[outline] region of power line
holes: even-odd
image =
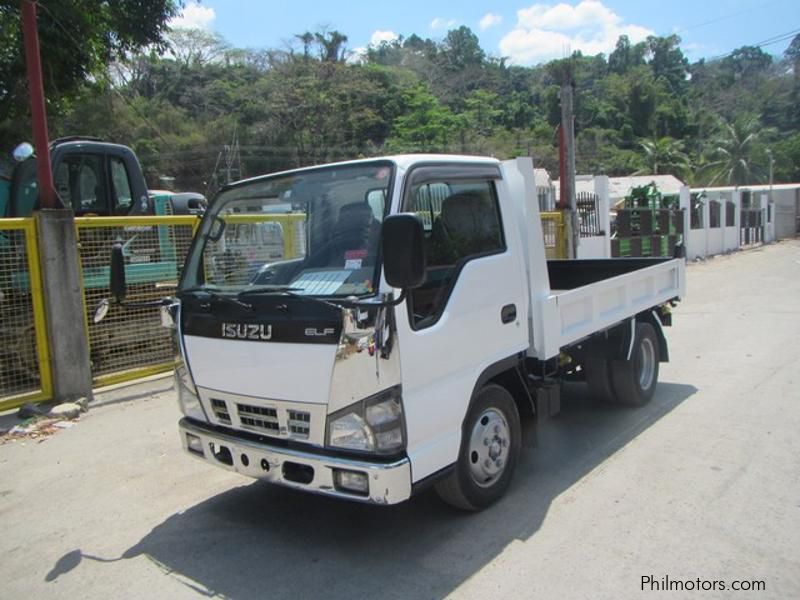
[[[796,29],[791,31],[780,34],[754,44],[748,44],[747,46],[755,47],[759,48],[781,42],[793,38],[796,34],[800,33],[800,29]],[[708,61],[711,62],[725,58],[732,55],[735,51],[734,50],[725,54],[710,58]]]
[[[703,22],[688,26],[688,27],[678,30],[677,33],[682,33],[709,25],[741,15],[751,11],[757,8],[762,9],[772,4],[774,4],[779,0],[772,0],[768,2],[760,2],[748,8],[742,10],[717,17]]]

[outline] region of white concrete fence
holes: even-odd
[[[692,260],[727,253],[755,243],[769,243],[775,241],[775,205],[770,203],[768,193],[752,193],[749,209],[760,211],[763,232],[757,236],[753,233],[750,244],[746,244],[741,222],[742,194],[739,190],[728,191],[694,190],[705,193],[696,220],[691,219],[691,189],[687,186],[682,186],[679,197],[684,220],[684,241],[687,259]],[[601,236],[580,237],[578,248],[578,258],[611,258],[611,236],[609,182],[607,176],[594,176],[594,192],[598,198],[597,207]],[[757,242],[751,241],[756,237],[760,238]]]

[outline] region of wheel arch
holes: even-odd
[[[525,353],[518,353],[500,360],[486,367],[478,377],[472,391],[469,403],[462,419],[462,430],[478,396],[478,392],[486,385],[492,383],[499,385],[508,391],[514,400],[521,416],[535,414],[535,402],[525,382]]]

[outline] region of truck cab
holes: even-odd
[[[76,216],[137,216],[158,214],[160,205],[170,202],[172,214],[187,214],[201,211],[206,204],[202,194],[161,192],[157,196],[149,192],[136,154],[127,146],[105,142],[98,138],[70,137],[54,140],[50,146],[51,160],[55,190],[65,207],[71,207]],[[38,188],[35,157],[31,156],[17,164],[9,181],[4,183],[7,190],[3,195],[7,196],[2,217],[26,217],[39,208]]]
[[[682,293],[682,261],[661,261],[608,265],[592,276],[588,265],[551,270],[546,260],[530,159],[504,162],[489,158],[429,155],[406,155],[302,169],[238,182],[222,190],[205,215],[186,260],[172,313],[179,349],[176,385],[183,415],[180,426],[183,447],[192,456],[239,473],[310,492],[380,504],[395,504],[432,483],[447,502],[469,510],[484,508],[502,496],[510,482],[521,446],[521,419],[556,413],[558,377],[581,373],[580,365],[608,358],[630,365],[617,378],[610,362],[602,367],[607,378],[622,384],[639,376],[635,398],[622,387],[619,398],[646,401],[654,391],[663,338],[659,308]],[[233,243],[237,224],[268,222],[277,210],[293,216],[296,252],[275,261],[257,236],[248,248]],[[550,272],[559,280],[551,289]],[[567,351],[575,361],[561,359]]]

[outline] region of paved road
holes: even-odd
[[[628,410],[592,404],[578,385],[568,393],[561,415],[542,429],[539,447],[524,456],[508,498],[480,515],[453,512],[428,493],[396,508],[369,507],[295,493],[210,468],[181,454],[175,429],[178,413],[168,379],[108,394],[78,425],[41,443],[17,441],[0,446],[0,598],[188,598],[217,595],[235,598],[545,598],[641,598],[641,578],[704,581],[764,580],[765,592],[652,593],[661,597],[800,598],[800,291],[800,242],[792,241],[717,259],[689,268],[689,296],[675,312],[675,327],[668,331],[673,361],[664,367],[655,399],[644,409]]]

